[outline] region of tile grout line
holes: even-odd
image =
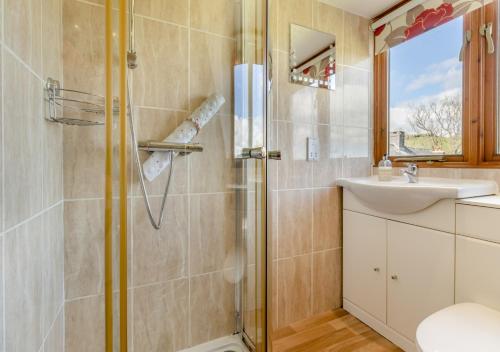
[[[56,314],[55,313],[55,318],[47,331],[47,335],[43,337],[41,347],[42,350],[44,350],[44,346],[47,341],[54,326],[57,320],[57,319],[62,312],[64,312],[64,308],[65,302],[63,301],[61,305],[59,307]]]
[[[130,287],[129,290],[134,290],[155,287],[161,286],[170,283],[182,281],[186,280],[188,281],[192,278],[200,278],[210,276],[216,274],[223,274],[229,271],[232,271],[236,268],[232,267],[228,267],[230,268],[225,268],[208,272],[201,273],[190,276],[187,275],[179,277],[161,281],[148,283]],[[66,303],[72,303],[72,302],[100,297],[104,297],[104,292],[100,292],[98,293],[93,293],[88,295],[72,297],[63,301]],[[119,288],[112,291],[114,294],[119,293]]]
[[[185,25],[178,23],[149,16],[140,14],[135,14],[136,17],[145,19],[156,22],[173,26],[178,27],[182,29],[194,31],[202,33],[209,35],[213,35],[213,36],[232,41],[236,41],[235,38],[223,35],[198,28],[191,27],[190,20],[190,5],[188,5],[188,23],[189,24]],[[82,0],[75,0],[78,2],[91,6],[103,8],[104,6],[101,4],[94,3],[90,1]],[[117,8],[113,8],[114,12],[118,10]]]
[[[229,194],[233,194],[233,192],[226,191],[228,192],[218,192],[196,193],[179,193],[169,194],[170,197],[179,197],[200,196],[198,197]],[[71,203],[69,202],[90,201],[104,201],[104,198],[100,197],[91,197],[87,198],[68,198],[64,200],[66,202]],[[142,199],[142,195],[141,194],[137,195],[133,195],[128,197],[129,200]],[[149,198],[160,198],[163,196],[158,194],[156,195],[150,195]],[[118,200],[118,197],[113,197],[113,200]]]
[[[4,235],[6,235],[11,232],[18,229],[20,227],[43,215],[51,210],[64,203],[64,200],[60,200],[55,203],[45,208],[22,221],[17,224],[13,226],[12,226],[4,231]]]
[[[37,73],[24,61],[8,46],[3,41],[3,47],[6,52],[7,52],[23,66],[30,73],[36,77],[39,81],[44,82],[43,78]],[[2,94],[3,96],[3,91]]]

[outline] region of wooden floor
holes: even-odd
[[[272,337],[272,352],[312,352],[327,351],[331,352],[338,351],[358,351],[368,352],[403,351],[397,347],[363,323],[341,308],[336,310],[321,314],[309,319],[291,325],[275,332]]]

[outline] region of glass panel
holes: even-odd
[[[238,210],[236,243],[237,247],[237,276],[236,295],[238,316],[237,331],[241,332],[243,339],[251,350],[265,351],[266,333],[265,319],[266,313],[266,233],[266,182],[265,159],[241,159],[244,149],[253,148],[257,150],[266,146],[265,133],[266,133],[265,104],[266,89],[265,52],[265,32],[266,0],[241,0],[241,30],[237,42],[238,52],[237,63],[234,67],[234,153],[238,167],[237,178],[237,198],[236,202]]]
[[[260,246],[265,234],[259,224],[265,223],[265,207],[260,206],[266,171],[258,167],[249,171],[244,184],[235,184],[241,165],[235,158],[232,139],[235,110],[235,63],[247,65],[252,78],[247,84],[248,121],[243,127],[248,146],[264,146],[263,38],[266,1],[250,0],[217,2],[180,0],[173,6],[164,0],[135,0],[134,25],[137,68],[128,70],[130,113],[138,141],[162,142],[182,125],[186,127],[177,143],[193,142],[203,145],[203,151],[190,154],[180,153],[175,157],[168,196],[162,226],[157,230],[151,224],[141,190],[139,172],[151,154],[139,151],[140,166],[135,165],[135,153],[130,140],[128,270],[128,340],[135,351],[217,351],[222,350],[249,351],[242,340],[246,331],[248,346],[260,346],[265,329],[261,322],[265,298],[261,296],[263,276],[261,259],[265,257],[265,246]],[[65,225],[65,290],[66,344],[71,351],[85,348],[94,351],[104,351],[103,236],[104,131],[102,126],[82,127],[72,126],[64,129],[64,191],[71,204],[64,207]],[[64,62],[53,67],[66,67],[60,76],[53,76],[71,89],[102,95],[105,84],[103,43],[104,8],[88,2],[65,1],[63,14]],[[157,220],[169,174],[168,166],[157,178],[145,181],[153,216]],[[114,204],[113,250],[114,288],[118,288],[118,206]],[[189,119],[206,100],[215,94],[223,99],[214,99],[194,125]],[[246,230],[248,254],[236,251],[237,235]],[[254,230],[236,226],[238,209],[243,209]],[[114,346],[119,347],[118,295],[114,295],[115,327]],[[237,293],[246,300],[245,311],[255,315],[255,319],[245,320],[244,329]],[[238,190],[242,190],[249,207],[238,198]],[[240,261],[245,269],[243,278],[237,268]],[[262,160],[252,160],[248,163],[259,164]],[[22,350],[40,350],[34,346]],[[116,137],[119,126],[113,126]],[[114,137],[116,151],[119,139]]]
[[[496,114],[494,124],[496,128],[495,135],[495,152],[497,155],[500,154],[500,100],[498,96],[498,92],[500,92],[500,42],[500,7],[497,0],[494,0],[490,6],[495,6],[496,11],[494,11],[495,15],[495,20],[493,23],[493,33],[494,39],[496,35],[495,47],[496,63],[496,68],[495,66],[497,76],[496,79],[496,91],[494,96],[496,97]]]
[[[405,156],[462,155],[462,92],[463,70],[460,54],[463,41],[463,17],[459,17],[415,38],[390,49],[389,128],[389,148],[391,156]]]

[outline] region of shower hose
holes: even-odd
[[[169,154],[170,162],[170,166],[166,182],[159,212],[157,220],[154,217],[150,200],[145,183],[145,179],[142,166],[140,159],[139,149],[138,145],[136,132],[134,122],[134,113],[130,88],[129,74],[127,77],[127,89],[128,101],[127,105],[131,136],[131,141],[133,148],[133,155],[139,178],[139,181],[145,205],[149,219],[152,225],[156,230],[160,229],[163,221],[166,202],[168,194],[174,166],[175,153],[173,151],[165,152]]]

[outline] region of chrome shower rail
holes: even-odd
[[[167,142],[147,141],[143,141],[138,143],[139,149],[144,151],[153,152],[175,152],[185,154],[189,154],[193,152],[202,152],[204,147],[200,144],[194,143],[175,143]]]

